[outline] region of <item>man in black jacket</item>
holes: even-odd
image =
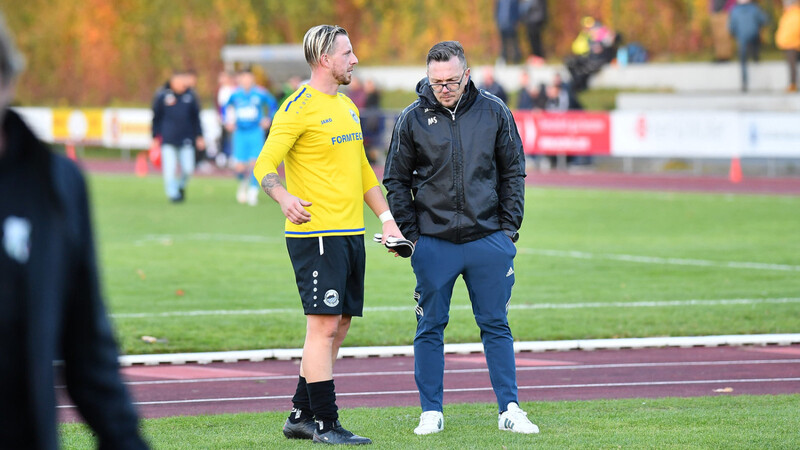
[[[0,448],[57,449],[54,377],[54,359],[63,359],[63,371],[69,393],[86,421],[96,433],[100,449],[143,449],[147,447],[139,434],[136,414],[118,372],[117,350],[100,296],[85,182],[76,166],[65,158],[53,155],[32,133],[18,115],[8,109],[14,80],[23,66],[0,15],[0,217],[0,393]]]
[[[442,431],[444,422],[442,413],[444,360],[442,335],[447,324],[453,286],[458,276],[463,276],[468,289],[476,321],[480,329],[492,385],[498,400],[500,429],[524,433],[538,433],[538,427],[530,422],[518,404],[513,341],[507,318],[507,312],[514,280],[513,259],[516,253],[515,244],[523,218],[525,162],[521,141],[510,111],[497,97],[474,87],[462,46],[453,40],[433,45],[427,56],[427,76],[417,84],[418,99],[402,112],[396,124],[385,169],[384,181],[391,210],[404,236],[417,243],[411,262],[417,281],[417,330],[414,342],[416,379],[423,412],[415,434],[428,434]]]
[[[162,169],[166,195],[174,203],[182,202],[185,198],[185,192],[189,179],[195,168],[195,147],[199,150],[204,150],[205,146],[200,119],[200,110],[196,95],[190,88],[190,76],[184,71],[176,71],[170,78],[166,85],[156,93],[153,103],[152,137],[161,144]],[[176,178],[176,170],[180,164],[180,177]]]

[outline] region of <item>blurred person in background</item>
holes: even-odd
[[[581,20],[582,30],[573,42],[572,47],[573,56],[566,58],[565,63],[572,78],[572,86],[575,92],[580,92],[588,88],[590,77],[600,71],[603,66],[611,62],[616,55],[619,39],[616,33],[595,19],[587,16]]]
[[[234,74],[223,70],[218,76],[218,85],[217,94],[215,98],[215,104],[221,129],[220,144],[220,152],[216,157],[216,162],[219,167],[226,167],[231,156],[232,152],[231,134],[226,126],[227,122],[226,116],[227,112],[226,106],[231,95],[236,90],[236,83]]]
[[[419,98],[402,112],[394,128],[383,180],[390,206],[404,235],[417,245],[410,261],[417,281],[415,290],[417,327],[414,339],[415,379],[420,394],[421,416],[414,434],[425,435],[443,431],[444,332],[448,322],[453,287],[459,276],[465,281],[476,322],[479,328],[492,387],[497,399],[499,430],[528,434],[540,432],[519,406],[513,340],[508,321],[508,308],[515,279],[514,270],[515,245],[523,218],[525,185],[525,156],[514,118],[505,104],[473,84],[463,48],[458,41],[444,41],[433,45],[426,58],[427,76],[418,82],[416,89]]]
[[[784,0],[784,11],[780,19],[777,31],[775,37],[776,46],[780,49],[784,51],[789,70],[789,85],[786,92],[797,92],[797,77],[798,55],[800,52],[800,0]]]
[[[530,77],[527,71],[523,70],[520,75],[520,88],[517,95],[517,110],[540,110],[544,106],[542,101],[543,97],[541,92],[538,86],[531,86]]]
[[[531,49],[531,62],[535,64],[542,64],[545,57],[542,41],[542,32],[547,22],[548,17],[547,6],[547,0],[523,0],[520,6],[521,10],[520,13],[522,21],[525,27],[526,33]]]
[[[713,62],[722,62],[729,61],[733,55],[733,43],[728,28],[729,13],[731,9],[735,4],[737,0],[710,0],[710,6],[711,10],[710,19],[712,35],[714,57]]]
[[[383,158],[385,146],[381,140],[384,130],[384,118],[383,113],[380,109],[380,92],[372,79],[367,79],[364,84],[364,90],[366,95],[364,109],[360,111],[364,136],[364,144],[368,160],[372,164],[385,162]]]
[[[505,103],[507,102],[507,95],[504,88],[496,80],[494,76],[494,69],[488,65],[483,72],[483,78],[481,84],[479,88],[484,90],[488,92],[497,97]]]
[[[152,136],[161,147],[162,169],[166,196],[172,203],[179,203],[185,200],[187,184],[195,168],[195,149],[206,149],[200,121],[200,108],[195,95],[189,91],[189,82],[186,71],[174,71],[166,85],[156,93],[153,103]],[[180,165],[180,177],[175,176]]]
[[[731,11],[729,19],[729,32],[737,40],[738,52],[741,68],[741,88],[742,92],[747,92],[749,83],[748,76],[747,62],[750,57],[757,63],[760,59],[760,47],[761,43],[760,34],[761,29],[768,23],[768,18],[762,9],[753,0],[737,0],[737,4]]]
[[[238,87],[230,96],[226,105],[226,127],[232,135],[234,169],[238,183],[236,199],[239,204],[257,205],[260,188],[258,181],[251,173],[264,143],[274,115],[278,108],[275,98],[265,89],[256,85],[254,75],[248,68],[237,74]]]
[[[367,98],[367,94],[361,81],[358,77],[353,76],[350,84],[347,90],[347,95],[356,106],[359,110],[365,107]]]
[[[501,46],[501,56],[498,62],[502,64],[517,64],[521,59],[521,54],[517,32],[517,28],[519,21],[520,6],[518,0],[496,0],[495,9],[495,20],[500,34]]]
[[[52,154],[48,146],[39,140],[17,114],[9,109],[16,79],[23,67],[23,62],[0,13],[0,195],[0,375],[0,447],[11,449],[58,449],[54,359],[63,359],[63,372],[69,394],[84,419],[96,435],[100,449],[147,449],[139,433],[137,416],[119,373],[117,346],[102,300],[85,180],[75,164],[63,157]]]

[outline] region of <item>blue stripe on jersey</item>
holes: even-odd
[[[305,232],[289,231],[285,231],[285,235],[301,235],[320,234],[324,234],[342,232],[365,232],[365,227],[358,229],[349,229],[329,230],[313,231]]]
[[[306,90],[305,86],[302,91],[300,91],[296,97],[294,99],[287,103],[287,105],[285,109],[285,113],[289,108],[291,104],[299,99],[302,94],[306,91]]]

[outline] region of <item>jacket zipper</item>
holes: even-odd
[[[456,113],[448,110],[450,112],[452,120],[451,125],[451,131],[453,142],[454,183],[456,200],[456,241],[460,243],[461,237],[461,218],[463,214],[463,152],[461,151],[460,138],[456,121]]]

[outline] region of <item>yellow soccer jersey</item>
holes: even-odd
[[[328,95],[318,91],[307,85],[303,85],[294,93],[288,97],[275,115],[266,141],[254,168],[254,174],[260,182],[267,173],[276,172],[279,164],[284,161],[287,189],[290,193],[313,204],[305,209],[311,214],[311,221],[297,226],[286,219],[286,237],[311,237],[329,235],[349,235],[364,234],[365,228],[363,219],[364,195],[368,190],[378,185],[378,181],[365,155],[358,109],[345,94]]]

